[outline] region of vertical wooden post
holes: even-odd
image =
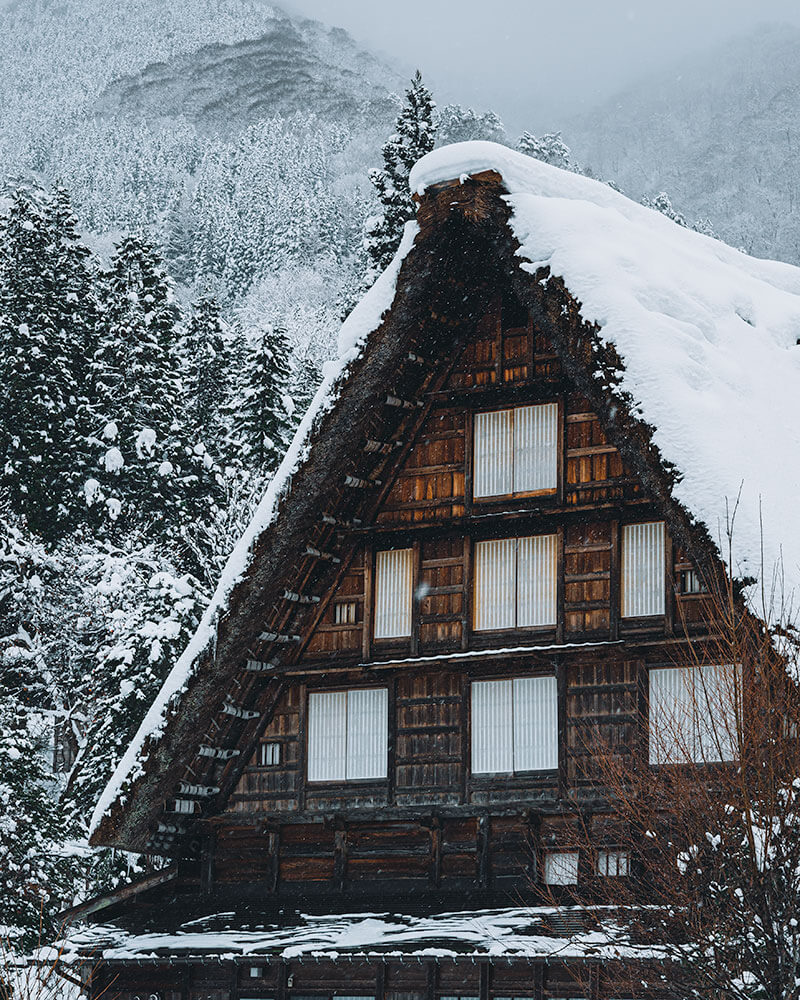
[[[664,583],[665,591],[665,633],[668,637],[674,634],[675,610],[674,553],[673,541],[665,524],[665,579]]]
[[[398,726],[397,709],[397,689],[398,679],[394,678],[388,683],[387,710],[388,723],[387,742],[387,805],[391,805],[394,801],[396,781],[396,735]]]
[[[386,988],[386,964],[382,962],[377,965],[376,974],[376,1000],[385,1000]]]
[[[490,835],[489,827],[490,821],[488,814],[482,814],[479,819],[478,830],[478,850],[479,884],[484,888],[488,886],[490,873],[489,867]]]
[[[419,591],[421,575],[421,544],[418,538],[412,543],[412,596],[411,619],[411,631],[410,654],[415,657],[419,654],[420,646],[420,606]]]
[[[482,961],[479,967],[479,1000],[489,1000],[490,994],[490,963],[487,961]]]
[[[556,614],[556,643],[563,643],[565,634],[565,550],[564,528],[562,524],[557,527],[557,557],[556,576],[557,591]]]
[[[544,994],[544,964],[540,962],[534,966],[533,973],[533,980],[534,996],[535,1000],[543,1000]]]
[[[556,488],[558,505],[563,506],[565,502],[567,470],[567,443],[566,420],[566,407],[564,399],[560,398],[558,402],[557,425],[557,481]]]
[[[427,974],[426,981],[426,1000],[436,1000],[436,993],[438,986],[438,966],[436,962],[432,960],[428,960],[426,970]]]
[[[619,521],[616,519],[611,522],[610,531],[610,606],[609,610],[610,626],[610,638],[613,642],[619,638],[619,625],[621,613],[621,578],[620,565],[621,533]]]
[[[298,785],[297,789],[298,811],[302,812],[305,808],[307,777],[308,772],[307,765],[308,754],[307,749],[307,725],[308,703],[308,692],[306,683],[300,683],[299,689],[298,736]]]
[[[374,549],[373,545],[366,545],[364,553],[364,611],[362,629],[362,660],[368,663],[371,659],[371,643],[373,612],[374,574]]]
[[[276,1000],[287,1000],[288,992],[289,966],[286,961],[281,961],[278,972],[278,980],[276,994]]]
[[[558,753],[558,777],[559,795],[562,797],[566,795],[568,783],[568,757],[567,734],[567,668],[561,657],[557,657],[555,666],[557,685]]]
[[[473,553],[472,540],[469,535],[465,535],[463,541],[463,581],[461,650],[466,651],[470,648],[472,613],[472,601]]]
[[[235,961],[230,964],[232,964],[230,984],[230,1000],[239,1000],[240,991],[239,986],[239,967]]]
[[[473,503],[473,474],[474,452],[474,415],[471,410],[467,410],[464,417],[465,423],[465,467],[464,490],[464,509],[467,516],[471,515]]]
[[[208,896],[213,892],[215,847],[216,837],[213,828],[207,830],[202,839],[201,848],[201,869],[200,873],[201,889],[201,895]]]

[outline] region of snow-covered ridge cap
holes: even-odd
[[[379,327],[384,313],[390,308],[395,298],[397,277],[403,261],[411,249],[419,229],[415,222],[407,224],[401,244],[392,262],[350,314],[340,330],[338,345],[339,357],[323,365],[323,380],[286,453],[245,531],[233,550],[223,570],[217,587],[194,635],[171,671],[99,799],[90,820],[89,837],[95,832],[101,821],[129,785],[144,773],[142,755],[146,742],[158,739],[163,732],[169,712],[181,698],[201,656],[215,642],[217,623],[226,610],[233,589],[245,576],[250,566],[256,541],[276,518],[281,500],[289,488],[292,476],[307,457],[314,431],[320,420],[334,405],[351,364],[360,357],[369,335]]]
[[[529,273],[546,264],[580,302],[583,319],[600,325],[600,336],[615,345],[625,364],[622,386],[633,396],[643,418],[655,427],[654,442],[682,474],[674,496],[704,525],[727,557],[726,529],[740,495],[733,531],[731,567],[736,575],[762,578],[766,588],[766,607],[756,587],[749,592],[752,609],[760,616],[773,619],[800,600],[800,521],[796,512],[800,481],[800,268],[783,263],[752,258],[716,240],[679,226],[656,211],[640,206],[602,182],[559,169],[490,142],[467,142],[437,149],[420,160],[411,171],[410,186],[417,195],[434,185],[491,170],[499,174],[508,193],[512,232],[520,244],[520,267]]]

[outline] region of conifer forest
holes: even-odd
[[[87,844],[91,812],[172,666],[197,626],[232,548],[248,523],[337,351],[338,327],[394,257],[414,208],[408,182],[412,165],[437,146],[486,139],[567,171],[595,178],[688,228],[757,254],[798,264],[797,105],[800,29],[753,35],[744,60],[737,41],[683,71],[699,85],[676,96],[675,119],[665,125],[660,77],[557,121],[508,124],[482,100],[456,102],[438,94],[435,68],[407,72],[368,52],[343,31],[253,0],[129,0],[110,10],[102,0],[19,0],[0,6],[0,944],[22,955],[55,931],[58,910],[121,885],[155,860]],[[746,93],[748,156],[726,148],[738,126],[720,93]],[[711,191],[703,167],[713,161],[730,186]],[[742,70],[733,80],[722,72],[732,51]],[[769,167],[759,174],[757,149]]]

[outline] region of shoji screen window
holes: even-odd
[[[308,781],[344,781],[385,778],[387,774],[388,738],[388,688],[377,688],[329,692],[317,692],[309,694],[308,709]]]
[[[652,764],[699,763],[713,763],[738,759],[737,720],[739,705],[738,670],[732,665],[704,665],[694,667],[654,668],[649,672],[649,759]]]
[[[472,699],[471,728],[472,773],[510,773],[534,770],[549,770],[558,768],[558,736],[557,687],[555,677],[547,676],[473,682],[471,687]]]
[[[475,544],[473,619],[473,628],[477,631],[556,625],[556,599],[557,535],[549,534],[479,542]]]
[[[544,854],[543,877],[544,883],[548,885],[573,885],[578,883],[579,861],[579,852],[548,852]]]
[[[473,475],[473,495],[476,499],[523,494],[553,493],[557,487],[558,461],[558,403],[548,403],[480,413],[475,414],[473,428],[474,450]]]
[[[622,580],[621,613],[624,618],[659,616],[665,613],[665,526],[663,520],[622,526]]]
[[[407,548],[381,551],[376,554],[375,614],[374,635],[375,639],[407,637],[411,635],[413,569],[413,549]]]

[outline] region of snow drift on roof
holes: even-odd
[[[227,920],[212,917],[188,922],[172,933],[134,933],[109,925],[84,926],[70,930],[66,939],[38,952],[40,961],[50,961],[55,953],[62,964],[76,963],[90,953],[93,961],[145,960],[166,956],[173,958],[208,955],[230,959],[260,956],[287,959],[318,958],[413,956],[464,958],[486,956],[525,959],[560,958],[603,955],[608,938],[601,932],[583,928],[584,909],[577,907],[518,908],[440,913],[426,916],[382,913],[350,913],[315,916],[301,915],[298,923],[290,926],[266,925],[242,928],[235,914],[222,914]],[[551,921],[556,921],[562,930],[555,934]]]
[[[698,521],[704,522],[724,557],[728,555],[727,525],[741,490],[733,531],[731,567],[736,575],[764,580],[768,599],[774,586],[776,603],[800,604],[800,522],[795,509],[800,485],[800,267],[752,258],[714,239],[679,226],[656,211],[638,205],[601,182],[564,171],[492,143],[470,141],[435,150],[416,163],[409,182],[418,194],[431,185],[488,170],[498,171],[508,191],[512,231],[521,245],[521,269],[532,272],[545,263],[582,304],[582,318],[599,324],[601,337],[613,343],[626,364],[622,385],[634,398],[644,419],[655,427],[654,442],[683,475],[674,495]],[[764,608],[758,587],[747,594],[757,615],[775,617],[780,607]]]

